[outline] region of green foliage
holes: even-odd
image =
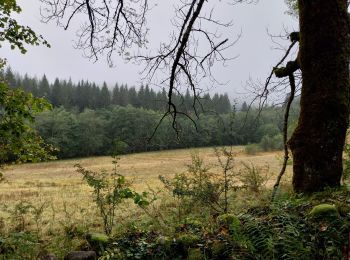
[[[348,180],[350,179],[350,146],[349,144],[345,144],[343,152],[343,169],[342,182],[344,183]]]
[[[221,169],[221,174],[216,176],[218,183],[222,199],[222,202],[219,204],[222,204],[223,212],[227,213],[229,209],[229,201],[230,193],[231,189],[237,189],[236,180],[237,174],[234,170],[234,155],[232,147],[229,149],[224,147],[220,149],[215,149],[215,153],[217,158],[218,163]]]
[[[112,106],[106,109],[89,110],[79,113],[75,110],[70,111],[62,107],[37,115],[36,128],[45,141],[61,149],[56,156],[60,158],[66,158],[114,154],[116,147],[116,142],[124,142],[123,153],[140,152],[144,151],[206,146],[241,145],[253,142],[257,143],[263,138],[262,134],[266,134],[264,150],[276,150],[281,148],[281,135],[274,136],[274,128],[268,127],[262,127],[265,123],[269,125],[281,110],[277,108],[272,108],[262,112],[261,116],[263,120],[259,127],[254,126],[254,117],[248,118],[248,122],[244,123],[245,118],[243,112],[237,112],[232,123],[231,114],[219,115],[201,115],[196,122],[198,131],[193,124],[184,118],[179,117],[178,120],[182,127],[178,141],[171,126],[171,121],[167,118],[158,129],[157,133],[151,141],[149,139],[163,114],[160,112],[132,107],[118,107]],[[261,146],[249,145],[245,149],[250,155],[262,150]],[[250,113],[255,113],[254,109]],[[233,130],[228,131],[228,127]],[[271,130],[271,134],[266,133]]]
[[[274,204],[269,207],[263,206],[251,209],[240,217],[242,223],[242,229],[246,237],[250,242],[249,253],[256,258],[269,259],[341,259],[343,247],[346,242],[349,229],[347,223],[349,215],[340,216],[335,206],[327,203],[327,201],[342,201],[348,192],[337,192],[337,195],[333,190],[333,195],[329,196],[325,193],[319,194],[311,198],[294,198],[292,197],[282,198]],[[319,205],[319,200],[326,202]],[[316,207],[311,206],[316,204]]]
[[[104,252],[109,242],[109,238],[107,235],[98,233],[88,233],[86,236],[86,238],[89,244],[93,250],[100,253]]]
[[[5,237],[0,237],[0,256],[4,259],[34,259],[37,257],[37,253],[40,246],[36,236],[28,232],[15,232],[17,233],[12,233]]]
[[[2,70],[6,63],[6,60],[0,59],[0,139],[0,168],[6,163],[14,161],[17,162],[25,162],[30,161],[35,162],[54,158],[48,154],[52,151],[52,147],[46,145],[41,137],[33,130],[32,125],[34,122],[34,115],[52,107],[46,100],[33,97],[33,94],[28,94],[21,90],[10,90],[7,83],[4,79]],[[21,13],[21,8],[17,5],[16,0],[4,0],[0,2],[0,43],[3,42],[9,43],[12,49],[18,48],[22,54],[26,52],[25,44],[34,45],[42,44],[49,47],[49,44],[44,40],[42,36],[38,36],[30,27],[21,25],[12,17],[16,13]]]
[[[21,232],[28,231],[27,228],[31,221],[35,222],[37,236],[39,236],[41,229],[42,219],[44,211],[47,206],[46,202],[35,205],[27,201],[22,200],[17,203],[11,207],[4,206],[3,210],[8,213],[10,217],[9,217],[13,227],[11,229],[17,232]]]
[[[46,100],[42,99],[34,98],[31,94],[27,94],[20,90],[10,90],[4,81],[0,81],[0,148],[0,165],[10,161],[25,162],[30,161],[35,162],[54,158],[48,154],[52,151],[52,147],[45,144],[43,140],[32,128],[32,124],[35,118],[35,114],[47,109],[50,109],[50,105]]]
[[[286,13],[292,16],[297,17],[298,17],[298,1],[296,0],[285,0],[285,2],[288,7],[288,9]]]
[[[272,137],[271,137],[268,135],[263,136],[259,144],[259,148],[260,147],[262,151],[269,151],[282,150],[283,148],[283,138],[281,134],[279,134]]]
[[[124,153],[169,149],[208,146],[239,145],[245,145],[249,143],[260,143],[264,137],[263,143],[266,151],[280,149],[282,141],[279,134],[283,124],[283,107],[265,107],[260,113],[254,106],[248,111],[231,111],[231,106],[225,95],[206,96],[204,110],[215,110],[221,115],[214,115],[210,113],[200,113],[200,118],[195,120],[197,125],[197,130],[191,121],[180,115],[177,118],[181,128],[178,141],[174,133],[170,118],[165,119],[150,143],[149,139],[163,114],[165,109],[167,95],[165,91],[156,92],[146,86],[137,90],[133,87],[121,86],[116,85],[113,91],[111,102],[101,102],[102,96],[108,96],[104,85],[104,93],[101,97],[102,90],[94,83],[82,81],[77,84],[68,81],[56,79],[54,84],[49,84],[45,75],[39,80],[27,76],[21,77],[7,68],[4,75],[12,88],[22,87],[27,92],[31,92],[35,96],[48,98],[53,104],[55,108],[52,112],[40,114],[36,127],[46,142],[57,146],[60,150],[57,155],[60,158],[67,158],[97,155],[109,155],[113,153],[115,141],[123,141],[127,146]],[[179,109],[192,114],[190,98],[189,94],[183,99],[174,96],[174,102],[178,105]],[[296,121],[299,112],[298,101],[292,105],[290,120],[291,126]],[[252,154],[262,149],[255,150],[255,146],[250,148],[254,148]],[[86,128],[86,125],[91,123],[91,128]],[[214,101],[219,107],[215,109]],[[259,121],[256,120],[259,112]],[[288,133],[293,133],[291,128]]]
[[[133,192],[130,188],[130,184],[126,181],[125,177],[121,175],[116,172],[116,168],[112,173],[108,173],[107,171],[103,170],[100,172],[96,172],[89,170],[84,169],[81,165],[78,164],[74,166],[77,168],[77,172],[83,175],[83,178],[89,186],[93,188],[93,192],[94,200],[99,210],[99,212],[103,220],[104,230],[107,235],[111,235],[115,221],[115,216],[117,208],[117,205],[127,199],[133,198]]]
[[[255,155],[260,151],[261,151],[260,147],[256,144],[248,144],[245,146],[245,150],[246,154],[251,155]]]
[[[47,41],[43,39],[41,35],[38,36],[30,27],[21,25],[12,17],[16,13],[18,14],[23,10],[17,5],[16,0],[2,0],[0,3],[0,43],[5,41],[9,43],[12,49],[18,48],[22,53],[26,53],[25,44],[33,45],[37,45],[41,44],[45,45],[49,47],[50,46]]]
[[[93,188],[92,193],[96,204],[103,221],[104,230],[107,235],[111,235],[114,227],[117,208],[119,204],[128,199],[133,199],[135,204],[141,207],[146,207],[149,203],[147,199],[147,193],[145,192],[141,194],[137,193],[130,188],[130,183],[125,178],[125,177],[117,172],[118,162],[119,158],[115,156],[113,162],[114,167],[113,171],[109,172],[102,170],[98,172],[87,170],[78,164],[75,165],[77,172],[83,175],[83,178],[89,187]]]
[[[187,172],[185,173],[176,174],[172,179],[168,179],[163,176],[159,176],[159,178],[164,185],[180,203],[179,205],[178,218],[181,219],[184,214],[194,206],[205,207],[215,211],[222,211],[225,206],[221,204],[221,197],[224,187],[220,179],[215,178],[214,174],[210,171],[209,167],[205,165],[203,161],[197,154],[192,154],[192,163],[187,166]]]
[[[202,260],[206,259],[204,255],[203,254],[200,249],[196,248],[195,249],[191,249],[189,250],[187,259],[190,260]]]
[[[245,215],[243,218],[243,227],[244,233],[250,242],[250,254],[257,258],[268,259],[282,259],[278,258],[283,256],[283,259],[304,259],[310,259],[310,254],[308,251],[308,245],[304,239],[306,239],[300,233],[300,228],[306,225],[304,222],[285,213],[279,212],[281,214],[264,220],[253,216]]]
[[[173,259],[169,253],[174,248],[170,247],[169,248],[167,243],[162,243],[163,239],[159,239],[159,237],[156,233],[148,231],[141,230],[134,226],[125,233],[118,236],[113,239],[113,243],[107,249],[102,257],[98,258],[103,260],[112,259],[166,259],[166,257],[171,257],[167,259]]]
[[[200,237],[196,236],[198,235],[190,234],[186,234],[187,233],[183,234],[179,234],[177,237],[176,241],[178,244],[186,249],[190,248],[190,247],[194,246],[198,243],[200,242]]]
[[[17,203],[16,203],[13,208],[5,208],[5,212],[6,211],[10,214],[12,223],[15,225],[14,229],[19,232],[25,231],[26,229],[26,220],[27,220],[31,210],[33,206],[31,203],[25,201],[21,201]]]
[[[228,213],[230,209],[230,204],[239,190],[245,189],[256,194],[260,192],[268,180],[269,167],[267,165],[258,167],[252,164],[242,163],[243,167],[241,170],[234,171],[234,155],[232,149],[223,148],[214,150],[218,161],[219,172],[214,173],[203,161],[197,154],[192,155],[192,163],[187,166],[187,171],[184,173],[177,174],[171,179],[160,176],[159,177],[165,188],[179,201],[178,210],[178,218],[181,221],[185,215],[192,211],[197,207],[209,210],[212,214],[223,213]]]
[[[268,165],[262,166],[258,166],[254,165],[251,161],[250,163],[242,162],[243,168],[240,170],[239,179],[242,182],[243,186],[251,192],[257,193],[260,192],[263,187],[264,187],[268,180],[269,167]]]
[[[219,225],[220,226],[225,227],[234,231],[238,230],[241,224],[240,225],[240,221],[237,216],[236,216],[232,214],[224,214],[217,217],[217,221]]]

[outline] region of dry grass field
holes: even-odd
[[[8,209],[21,202],[27,202],[37,207],[44,206],[43,223],[48,225],[41,225],[44,233],[57,231],[70,223],[78,223],[87,227],[98,226],[96,207],[92,199],[90,189],[82,180],[82,176],[75,171],[74,165],[78,163],[85,168],[98,171],[102,169],[111,170],[113,166],[111,157],[93,157],[89,158],[55,161],[43,163],[17,165],[6,167],[4,174],[7,182],[0,184],[0,202],[3,207]],[[212,171],[218,171],[217,161],[213,148],[200,148],[196,149],[185,149],[168,151],[141,153],[121,156],[118,171],[132,181],[134,189],[142,191],[152,188],[163,187],[158,179],[159,175],[169,176],[184,172],[187,164],[191,163],[191,153],[198,153],[206,164],[212,165]],[[241,166],[240,162],[251,162],[258,166],[268,164],[271,176],[269,186],[273,183],[279,171],[281,162],[281,154],[273,152],[269,153],[259,153],[255,155],[247,155],[244,151],[244,147],[234,147],[235,155],[235,164],[238,171]],[[122,209],[124,218],[139,214],[135,208],[127,205]],[[1,210],[4,219],[10,219],[10,214],[8,210]],[[289,167],[286,174],[290,175],[291,170]],[[284,179],[291,178],[288,176]]]

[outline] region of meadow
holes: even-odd
[[[113,157],[103,156],[66,160],[61,160],[39,163],[33,163],[7,166],[4,172],[4,176],[7,181],[0,186],[0,201],[4,204],[17,201],[19,199],[24,199],[32,201],[37,201],[38,196],[43,199],[53,199],[56,201],[59,197],[63,196],[72,201],[76,200],[82,201],[78,198],[88,196],[88,188],[83,180],[81,175],[77,173],[74,165],[79,164],[88,169],[96,171],[104,169],[110,171],[113,167],[112,163]],[[132,181],[132,185],[136,190],[141,191],[151,188],[161,188],[161,184],[158,178],[158,175],[169,176],[186,171],[186,167],[191,161],[191,154],[197,154],[204,160],[205,164],[209,165],[212,171],[219,171],[217,164],[217,159],[213,148],[195,148],[193,149],[183,149],[166,151],[139,153],[120,156],[118,172]],[[271,176],[269,184],[272,184],[280,169],[282,152],[262,152],[255,155],[247,155],[244,151],[244,146],[238,146],[233,148],[235,155],[235,170],[241,169],[241,162],[247,162],[259,166],[268,165]],[[291,169],[289,167],[285,178],[290,178]],[[67,195],[75,194],[71,197]]]
[[[6,181],[0,184],[0,201],[2,208],[0,217],[3,231],[7,232],[15,230],[30,230],[38,233],[43,240],[47,239],[56,248],[49,248],[51,252],[63,252],[75,247],[81,242],[77,240],[74,244],[74,239],[66,243],[62,235],[76,232],[79,228],[85,231],[95,231],[102,232],[103,230],[98,210],[92,196],[91,188],[85,183],[80,174],[76,172],[74,165],[79,164],[88,169],[96,171],[104,169],[109,171],[113,169],[112,157],[92,157],[86,158],[7,166],[4,172]],[[186,172],[187,165],[191,163],[191,154],[198,154],[210,168],[214,172],[219,174],[220,170],[215,153],[213,148],[198,148],[194,149],[185,149],[155,152],[139,153],[120,156],[117,171],[131,181],[133,189],[139,192],[151,190],[161,192],[165,189],[157,176],[161,175],[171,177],[177,173]],[[235,155],[235,171],[239,171],[242,166],[242,162],[248,162],[258,166],[269,165],[269,179],[267,186],[272,187],[280,168],[282,152],[267,152],[250,155],[246,154],[242,145],[233,148]],[[117,220],[117,225],[120,229],[132,220],[143,221],[144,212],[130,202],[122,204],[118,209]],[[285,182],[289,180],[291,171],[290,166],[288,166]],[[57,242],[52,243],[52,239],[58,239]],[[27,205],[32,210],[26,210]],[[247,203],[242,199],[242,204]]]

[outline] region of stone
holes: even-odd
[[[339,217],[339,213],[336,206],[335,205],[327,204],[320,204],[318,205],[313,207],[309,214],[310,217],[313,218],[330,218]]]
[[[97,260],[97,257],[96,252],[92,251],[72,251],[64,257],[64,260]]]
[[[42,256],[38,259],[41,260],[58,260],[58,259],[55,255],[51,254],[46,255]]]

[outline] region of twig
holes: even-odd
[[[295,88],[296,90],[294,74],[292,73],[290,74],[289,75],[289,79],[291,90],[290,96],[289,96],[285,112],[284,119],[283,133],[284,149],[284,159],[282,167],[275,184],[273,188],[273,194],[272,192],[271,202],[273,202],[275,197],[282,178],[285,173],[289,157],[288,145],[287,141],[288,135],[288,121],[290,109],[292,103],[295,95]]]

